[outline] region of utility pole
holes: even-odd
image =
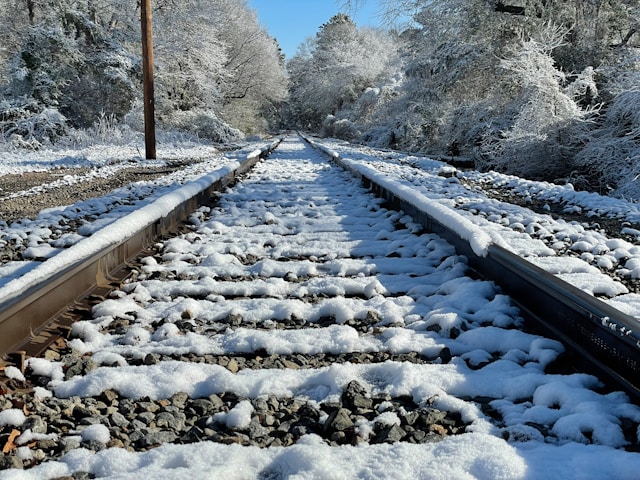
[[[154,108],[154,90],[153,67],[152,15],[151,0],[141,0],[141,19],[142,41],[143,92],[144,106],[145,140],[146,159],[156,159],[155,117]]]

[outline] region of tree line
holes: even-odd
[[[637,179],[640,174],[640,59],[639,2],[626,0],[383,0],[383,13],[389,20],[402,16],[410,21],[394,29],[373,30],[357,28],[346,15],[335,16],[289,60],[291,115],[295,123],[328,135],[379,146],[450,156],[468,156],[480,170],[494,170],[541,180],[571,182],[575,187],[628,196],[638,194]],[[345,8],[357,8],[359,0],[343,1]]]
[[[335,15],[302,44],[293,58],[284,59],[276,40],[267,33],[245,0],[153,0],[157,122],[160,128],[226,143],[250,135],[288,127],[375,146],[472,159],[479,170],[495,170],[536,179],[571,182],[574,186],[622,196],[637,196],[636,178],[640,178],[640,42],[638,1],[629,0],[382,0],[382,15],[390,21],[382,28],[359,28],[346,13]],[[95,137],[105,128],[121,132],[142,126],[139,4],[128,0],[3,0],[0,9],[0,143],[14,147],[39,148],[46,145]],[[355,11],[363,0],[341,0],[345,12]]]
[[[0,69],[0,134],[5,142],[37,148],[104,124],[141,125],[141,79],[140,4],[129,0],[5,0],[0,5],[0,63],[4,68]],[[286,96],[287,86],[283,56],[277,43],[259,23],[255,12],[242,0],[153,0],[156,111],[158,124],[165,129],[179,129],[220,142],[267,130],[275,120],[275,113]]]

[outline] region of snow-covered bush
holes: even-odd
[[[13,58],[9,75],[10,81],[7,93],[14,97],[23,96],[32,98],[40,104],[40,108],[55,108],[67,118],[67,122],[75,127],[90,127],[101,112],[122,116],[127,112],[138,88],[133,79],[134,62],[124,48],[98,26],[76,11],[64,13],[63,18],[53,17],[46,24],[31,26],[25,34],[19,51]]]
[[[347,119],[340,119],[335,122],[333,126],[334,134],[336,138],[352,141],[356,140],[361,134],[356,127],[353,122]]]
[[[371,128],[365,132],[360,136],[359,141],[367,145],[377,148],[393,148],[397,147],[396,138],[397,140],[397,135],[392,127],[386,125],[382,125],[377,127]]]
[[[332,115],[328,115],[325,119],[322,126],[322,135],[326,137],[333,137],[349,141],[355,141],[360,135],[360,133],[354,124],[349,119],[338,119]]]
[[[52,19],[50,24],[34,26],[28,29],[23,37],[19,52],[12,58],[9,75],[10,81],[9,85],[10,91],[14,96],[29,96],[47,107],[57,107],[72,76],[78,74],[78,68],[81,62],[81,55],[77,41],[73,36],[67,34],[61,26],[56,24],[56,19]]]
[[[593,69],[589,68],[572,83],[565,87],[566,77],[555,65],[551,52],[560,39],[551,35],[544,43],[531,39],[524,41],[511,57],[502,61],[502,67],[514,75],[517,82],[518,91],[511,103],[507,105],[505,114],[510,124],[508,129],[488,132],[480,146],[476,162],[477,167],[484,170],[493,169],[526,177],[551,180],[568,175],[573,169],[572,161],[580,146],[580,137],[584,135],[584,120],[587,113],[577,102],[588,95],[595,96],[598,92],[592,79]],[[548,29],[555,30],[552,25]],[[562,35],[558,30],[558,38]]]
[[[99,143],[113,145],[127,145],[135,143],[139,144],[143,143],[143,133],[139,130],[143,125],[143,119],[136,128],[132,128],[125,122],[119,122],[114,115],[101,114],[92,127],[84,129],[75,129],[59,141],[58,144],[74,148],[81,147],[87,147]]]
[[[640,89],[636,88],[618,93],[606,111],[598,128],[591,132],[590,141],[582,151],[576,156],[575,163],[588,176],[592,188],[604,193],[609,193],[640,201],[640,132]]]
[[[174,128],[186,131],[196,135],[202,138],[206,138],[214,142],[221,143],[233,142],[242,139],[244,136],[242,132],[233,128],[219,119],[212,110],[190,110],[188,111],[180,111],[174,112],[170,115],[161,119],[166,128]]]
[[[397,74],[373,87],[366,89],[354,104],[349,114],[349,119],[353,121],[359,131],[363,132],[358,141],[374,146],[384,148],[393,148],[397,146],[397,137],[396,126],[390,121],[396,114],[395,110],[401,91],[404,79],[403,75]]]
[[[44,107],[41,103],[32,98],[21,97],[13,100],[7,100],[0,102],[0,139],[16,148],[37,149],[44,145],[52,144],[69,133],[70,129],[67,124],[67,120],[57,109]]]

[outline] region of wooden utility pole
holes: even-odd
[[[141,19],[142,41],[143,92],[144,106],[145,140],[146,159],[156,159],[155,117],[154,108],[154,90],[153,67],[152,15],[151,0],[141,0]]]

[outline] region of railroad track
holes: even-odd
[[[159,241],[145,232],[108,267],[99,259],[86,276],[112,281],[104,291],[94,292],[90,310],[75,306],[76,322],[65,327],[69,340],[46,348],[45,359],[26,359],[26,379],[9,367],[9,389],[36,387],[46,400],[45,387],[55,395],[45,402],[13,393],[10,411],[25,407],[27,426],[38,425],[40,437],[27,437],[26,443],[5,437],[6,466],[31,465],[34,474],[78,472],[74,459],[52,461],[80,446],[98,452],[106,445],[144,452],[164,444],[182,444],[180,448],[160,450],[171,459],[160,462],[169,469],[176,462],[186,468],[193,444],[217,457],[206,469],[222,475],[231,456],[255,474],[247,478],[285,478],[287,473],[323,471],[339,457],[340,472],[357,477],[368,469],[389,468],[388,460],[394,456],[418,476],[426,476],[444,456],[449,462],[447,478],[463,476],[482,458],[484,478],[517,478],[537,467],[517,461],[518,441],[538,441],[540,456],[555,445],[570,441],[635,450],[640,411],[623,397],[599,391],[595,378],[563,371],[561,343],[518,330],[522,312],[489,281],[470,278],[468,264],[504,277],[513,265],[523,266],[468,227],[472,246],[443,224],[467,225],[436,208],[435,218],[425,214],[391,185],[377,185],[351,162],[341,160],[362,179],[327,163],[322,154],[304,145],[297,137],[287,137],[269,161],[259,162],[245,180],[200,208],[201,197],[178,209],[182,214],[151,228],[164,234],[176,229],[181,218],[191,218],[178,236]],[[531,266],[525,274],[506,278],[526,289],[543,285],[542,291],[563,305],[587,295],[557,294],[558,283]],[[320,451],[325,463],[288,463],[279,449],[236,451],[227,445],[294,448],[297,457]],[[597,404],[603,417],[575,423],[544,420],[539,410],[562,412],[564,418],[580,415],[587,404]],[[590,360],[634,394],[632,381],[599,358]],[[92,474],[102,471],[111,449],[82,461]],[[537,306],[517,298],[527,317]],[[121,475],[134,474],[134,463],[117,467]],[[476,454],[464,458],[456,449],[472,446]],[[613,336],[628,344],[636,332]],[[266,457],[247,467],[246,455]],[[385,459],[376,467],[363,464],[378,456]],[[360,179],[379,194],[378,199],[367,193]],[[339,449],[351,445],[369,446],[358,451]],[[616,357],[632,355],[616,346]],[[572,346],[584,354],[578,337]],[[14,297],[8,305],[22,308]],[[596,302],[606,315],[614,313]],[[405,213],[387,209],[399,205]],[[36,452],[29,458],[24,446]],[[130,263],[126,273],[118,265]],[[533,303],[547,303],[538,295]]]
[[[140,209],[135,213],[119,219],[107,229],[100,230],[88,240],[62,252],[20,278],[0,288],[0,325],[5,333],[0,338],[0,354],[21,358],[28,354],[37,355],[58,337],[58,329],[66,331],[76,317],[74,302],[81,302],[88,297],[99,298],[129,275],[125,268],[127,263],[142,252],[159,238],[175,231],[199,205],[209,200],[276,147],[278,142],[274,142],[261,149],[248,154],[244,160],[235,164],[231,163]]]
[[[468,257],[470,265],[486,278],[496,281],[516,302],[529,322],[529,327],[539,330],[560,340],[576,354],[575,360],[579,366],[595,373],[612,384],[627,391],[636,401],[640,400],[640,385],[637,375],[640,365],[640,325],[637,318],[628,315],[542,268],[517,254],[517,247],[510,248],[507,240],[501,245],[491,240],[481,228],[469,223],[467,219],[443,210],[438,204],[395,181],[382,178],[376,170],[355,162],[343,159],[335,151],[319,146],[338,164],[358,176],[379,196],[386,199],[391,207],[403,210],[427,231],[436,233],[456,247],[457,252]],[[551,258],[551,264],[562,263],[561,259]]]

